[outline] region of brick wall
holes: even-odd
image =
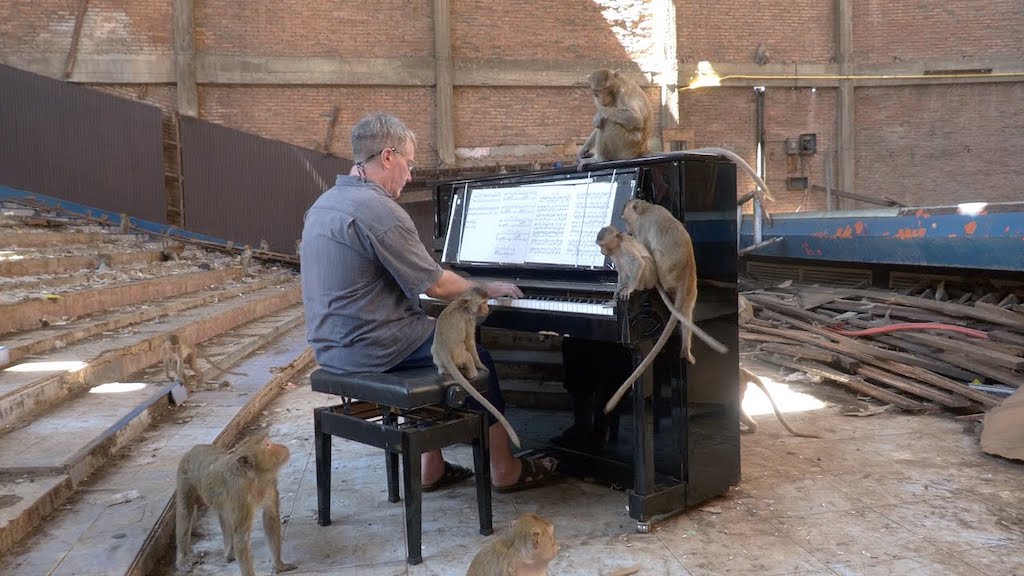
[[[1019,152],[1024,126],[1021,83],[873,88],[856,89],[856,192],[928,204],[948,202],[968,192],[983,199],[1015,199],[1022,194]],[[244,3],[212,0],[195,3],[196,49],[201,55],[368,58],[433,58],[433,3],[427,0],[351,3],[316,0],[255,0]],[[658,2],[637,0],[451,0],[452,58],[543,69],[547,62],[560,67],[634,61],[647,72],[657,54]],[[330,149],[335,154],[349,156],[348,134],[352,124],[368,111],[388,110],[405,119],[421,138],[417,158],[428,166],[435,162],[435,107],[433,87],[199,85],[200,117],[305,147],[322,145],[333,105],[341,107]],[[992,57],[1004,62],[1024,58],[1024,13],[1019,0],[952,0],[944,3],[855,1],[853,51],[855,65],[963,61],[974,67]],[[488,164],[567,161],[589,132],[593,106],[585,87],[538,87],[526,76],[521,87],[455,87],[454,104],[455,145],[462,161]],[[759,44],[765,43],[772,64],[829,64],[835,53],[835,1],[795,0],[784,3],[725,0],[715,3],[676,0],[676,39],[683,83],[698,60],[749,65]],[[786,175],[807,176],[810,184],[824,185],[824,154],[833,149],[836,130],[835,89],[767,89],[768,179],[778,198],[774,211],[820,209],[822,194],[785,191]],[[90,0],[79,54],[93,56],[172,55],[171,0]],[[754,164],[756,106],[751,88],[718,88],[680,92],[679,128],[689,147],[720,146],[734,150]],[[0,62],[31,56],[60,66],[67,54],[79,0],[0,0]],[[100,90],[174,109],[174,86],[164,85],[99,85]],[[793,162],[783,154],[784,139],[808,132],[817,133],[819,154]],[[659,88],[647,89],[661,124]],[[740,176],[739,193],[752,189],[750,178]],[[479,156],[467,161],[466,149]]]
[[[231,0],[205,0],[195,2],[195,27],[196,49],[214,54],[289,56],[338,56],[349,58],[433,57],[433,31],[432,2],[428,0],[375,0],[368,2],[330,2],[319,0],[249,0],[242,2]]]
[[[770,55],[770,62],[828,63],[835,52],[835,2],[823,0],[802,0],[778,1],[722,0],[711,2],[685,0],[677,2],[677,44],[680,62],[694,64],[699,60],[751,63],[758,45],[763,42]]]
[[[435,143],[433,109],[433,93],[431,88],[321,87],[292,86],[201,86],[199,93],[201,119],[240,128],[267,138],[277,139],[315,150],[324,140],[333,106],[338,105],[340,109],[330,151],[340,157],[351,158],[350,133],[351,127],[366,114],[379,110],[391,112],[402,119],[417,135],[417,160],[423,160],[434,157]]]
[[[990,201],[1019,201],[1024,199],[1024,151],[1020,148],[1024,127],[1024,83],[1008,84],[950,85],[859,89],[856,94],[856,187],[865,194],[889,196],[911,205],[940,205],[979,200]]]
[[[626,59],[626,54],[602,13],[601,7],[593,1],[539,0],[510,0],[499,2],[487,0],[451,0],[451,18],[452,58],[515,60],[605,60],[620,61]]]
[[[992,56],[1024,57],[1024,11],[1020,0],[964,0],[897,2],[882,0],[859,0],[855,5],[853,28],[853,61],[860,63],[879,63],[946,58],[977,58]]]

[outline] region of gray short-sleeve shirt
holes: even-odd
[[[381,372],[397,364],[425,341],[433,329],[433,320],[420,308],[418,296],[440,279],[443,272],[424,247],[408,214],[376,184],[351,176],[338,176],[336,185],[320,196],[305,215],[301,249],[301,274],[307,338],[313,348],[319,365],[334,372]]]

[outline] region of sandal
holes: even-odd
[[[455,484],[473,476],[473,471],[467,468],[457,465],[451,464],[445,460],[444,465],[444,471],[441,477],[436,481],[430,484],[426,484],[422,486],[422,493],[433,492]]]
[[[493,486],[494,491],[505,494],[542,486],[547,485],[556,480],[562,478],[553,469],[549,469],[536,460],[523,458],[522,461],[522,468],[519,476],[515,483],[505,486]]]

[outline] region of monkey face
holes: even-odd
[[[549,562],[554,559],[560,549],[558,542],[554,534],[554,525],[549,523],[544,528],[534,533],[534,540],[535,560],[540,561]]]

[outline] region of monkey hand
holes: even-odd
[[[597,111],[594,116],[593,122],[594,128],[599,129],[603,128],[604,122],[607,116],[603,108]]]
[[[523,296],[523,292],[514,284],[505,282],[492,282],[484,285],[484,287],[487,292],[489,298],[511,297],[516,298],[520,298]]]

